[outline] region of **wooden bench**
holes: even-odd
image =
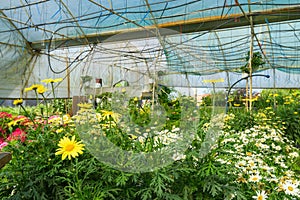
[[[6,165],[4,164],[7,164],[12,158],[12,157],[11,153],[7,152],[0,152],[0,169]]]

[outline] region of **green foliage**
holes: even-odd
[[[262,56],[260,52],[253,52],[253,54],[251,62],[252,72],[254,72],[258,70],[260,66],[261,66],[266,63],[263,60]],[[250,73],[248,63],[247,63],[242,67],[241,66],[241,70],[244,74],[245,73],[249,74]],[[246,61],[247,62],[248,62],[250,58],[250,53],[248,50],[248,53],[245,59]]]
[[[232,111],[229,113],[232,114],[236,117],[230,119],[227,123],[225,130],[231,130],[242,131],[246,129],[248,129],[252,127],[256,124],[255,120],[255,116],[253,113],[247,112],[238,108],[230,110]]]
[[[237,116],[236,119],[238,120],[233,120],[229,126],[235,130],[243,130],[258,124],[258,122],[261,124],[267,124],[272,127],[276,128],[285,129],[285,136],[294,141],[297,147],[300,143],[300,128],[299,124],[300,116],[300,92],[297,90],[279,89],[275,90],[262,90],[261,94],[258,97],[254,98],[253,105],[254,112],[245,112],[245,110],[241,108],[235,107],[230,107],[229,112]],[[237,103],[241,103],[241,96],[238,92],[230,96],[230,105],[233,105]]]
[[[52,103],[51,104],[51,109],[53,109],[48,112],[53,113],[68,114],[70,112],[72,105],[72,100],[70,99],[53,99]]]
[[[300,106],[293,108],[286,106],[278,106],[275,113],[284,123],[284,127],[286,128],[286,136],[293,141],[298,145],[300,145],[300,129],[299,125],[300,119],[299,110],[300,112]]]
[[[257,101],[253,102],[256,107],[267,115],[272,123],[276,123],[276,126],[285,128],[285,135],[290,139],[296,143],[296,145],[300,145],[300,128],[299,124],[300,118],[300,94],[299,90],[289,90],[263,90],[260,97]]]
[[[139,101],[137,97],[135,98],[130,99],[128,107],[129,109],[129,113],[131,117],[132,122],[138,125],[143,127],[149,124],[150,120],[151,120],[150,117],[151,104],[149,103],[142,104],[140,100]]]
[[[300,157],[296,158],[295,160],[292,164],[292,170],[295,171],[296,174],[300,174]]]
[[[215,92],[215,94],[211,94],[204,97],[202,99],[200,106],[202,107],[213,106],[217,107],[221,106],[224,107],[225,105],[225,100],[224,102],[225,96],[225,95],[224,91],[219,91]],[[216,102],[213,102],[214,101]]]
[[[55,199],[59,199],[128,200],[229,200],[233,199],[240,200],[252,199],[258,190],[265,190],[271,199],[293,198],[282,190],[278,191],[278,183],[285,179],[292,179],[299,182],[299,150],[294,147],[292,134],[297,138],[299,117],[296,113],[299,108],[299,93],[294,91],[286,93],[288,97],[280,97],[276,95],[263,94],[256,102],[256,109],[253,113],[247,112],[243,109],[231,109],[228,115],[220,115],[216,122],[212,120],[213,107],[203,105],[199,106],[199,124],[193,140],[180,159],[175,159],[170,165],[149,172],[137,173],[119,171],[99,161],[85,149],[83,154],[71,159],[62,160],[60,155],[55,155],[59,142],[63,136],[74,136],[79,140],[78,134],[73,122],[78,116],[71,118],[64,116],[52,116],[46,121],[36,118],[40,123],[12,123],[8,125],[13,120],[9,117],[0,119],[0,126],[7,131],[9,135],[18,128],[26,131],[26,141],[13,140],[1,150],[12,152],[13,158],[0,172],[0,196],[4,199]],[[167,145],[153,137],[142,137],[144,133],[126,132],[118,126],[118,114],[111,111],[111,94],[102,95],[102,100],[95,112],[99,118],[97,123],[107,138],[122,149],[137,152],[154,152]],[[181,100],[170,96],[171,92],[168,88],[162,88],[158,100],[165,110],[168,119],[162,128],[163,136],[167,137],[170,133],[174,135],[179,134],[176,130],[182,121],[180,117],[182,111]],[[149,123],[152,102],[143,104],[136,98],[132,98],[129,102],[128,114],[135,123],[141,126]],[[216,130],[221,133],[205,155],[202,154],[209,128],[220,122],[225,122]],[[251,182],[250,175],[258,172],[261,177],[260,182]],[[272,109],[274,96],[277,109]],[[85,108],[87,113],[91,112]]]
[[[111,103],[110,99],[112,98],[112,93],[108,92],[106,92],[100,95],[98,95],[94,98],[98,99],[99,102],[96,106],[96,111],[99,111],[103,109],[110,110],[111,110]]]
[[[212,106],[212,100],[211,96],[206,96],[202,98],[202,100],[201,105],[206,106]]]

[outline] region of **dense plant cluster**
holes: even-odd
[[[299,123],[299,93],[295,91],[277,95],[264,91],[255,103],[256,109],[251,113],[244,110],[231,108],[229,113],[225,114],[213,115],[211,107],[202,104],[200,107],[184,106],[183,101],[193,103],[192,99],[185,97],[171,97],[167,88],[163,88],[158,98],[159,107],[154,107],[153,102],[136,98],[129,98],[126,110],[122,109],[124,94],[105,94],[96,109],[93,104],[85,103],[79,104],[80,110],[76,115],[70,116],[64,111],[65,105],[51,112],[53,101],[44,106],[48,114],[32,111],[37,108],[25,108],[26,112],[21,109],[19,116],[17,108],[3,108],[0,114],[0,145],[1,149],[12,153],[13,158],[0,172],[1,183],[0,192],[1,199],[105,199],[168,200],[174,199],[183,200],[266,199],[300,199],[299,149],[297,147],[299,135],[299,127],[295,124]],[[185,151],[173,153],[172,162],[166,166],[143,172],[122,171],[102,162],[97,159],[89,142],[105,137],[113,144],[127,151],[149,153],[178,144],[187,136],[183,135],[183,127],[192,125],[194,119],[199,119],[195,133],[191,133],[192,139]],[[214,137],[213,143],[204,155],[203,150],[206,146],[207,138],[211,139]],[[184,112],[189,109],[193,113],[182,118]],[[157,125],[162,125],[158,131],[153,128]],[[82,126],[88,130],[82,134]],[[161,122],[161,116],[165,116],[166,120]],[[164,112],[153,112],[153,108]],[[115,101],[114,97],[118,97],[121,102]],[[134,125],[128,127],[129,122]]]
[[[300,116],[300,90],[264,90],[252,100],[254,112],[250,117],[253,119],[249,122],[254,122],[254,115],[256,115],[256,120],[261,120],[262,123],[271,125],[275,128],[280,127],[285,127],[285,136],[294,141],[298,146],[300,143],[300,128],[299,124]],[[242,108],[241,113],[239,107],[245,106],[246,99],[238,91],[229,98],[230,104],[230,108],[232,113],[240,113],[239,117],[240,117],[243,124],[246,124],[244,120],[243,122],[244,116],[249,118],[249,113],[245,113]],[[254,124],[250,123],[250,127]],[[244,127],[243,125],[239,127]]]

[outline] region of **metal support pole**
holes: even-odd
[[[252,15],[250,15],[249,20],[250,20],[251,36],[250,44],[249,59],[249,66],[248,64],[249,70],[249,77],[250,81],[249,96],[250,101],[249,102],[249,110],[251,113],[252,107],[252,76],[253,71],[252,67],[253,51],[253,43],[255,34],[254,29],[253,19]],[[251,2],[252,1],[248,0],[248,4],[249,14],[251,14],[251,8],[250,4]]]

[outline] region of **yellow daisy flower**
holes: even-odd
[[[70,161],[72,156],[74,158],[76,157],[80,154],[82,154],[84,149],[84,144],[81,144],[81,141],[77,142],[75,140],[75,136],[73,136],[71,140],[67,137],[63,137],[59,142],[58,146],[61,147],[56,151],[55,155],[62,155],[62,160],[64,160],[67,156]]]
[[[43,85],[39,85],[39,87],[35,90],[40,94],[42,94],[47,91],[47,87],[46,89]]]
[[[51,79],[45,79],[40,82],[48,83],[46,84],[50,83],[53,83],[60,82],[64,79],[60,78],[55,79],[49,78]]]
[[[23,99],[17,99],[13,101],[13,104],[17,106],[20,105],[22,105],[23,101]]]
[[[119,120],[120,114],[116,113],[115,113],[112,111],[102,110],[101,113],[102,111],[102,116],[105,121],[105,119],[110,120],[112,118],[113,121],[117,122]]]
[[[78,103],[77,106],[84,109],[90,109],[94,106],[90,103]]]
[[[48,79],[41,80],[41,82],[48,83],[46,84],[50,83],[54,83],[54,79],[50,79],[52,78]]]
[[[25,92],[31,91],[32,90],[36,90],[40,87],[44,85],[38,84],[33,84],[33,85],[27,88],[25,88]]]
[[[32,90],[32,87],[28,87],[27,89],[26,87],[24,91],[27,92]]]
[[[40,84],[34,84],[31,86],[32,90],[37,90],[38,88],[44,86]]]
[[[55,79],[52,81],[55,83],[60,82],[64,79],[60,78]]]
[[[232,98],[228,99],[228,102],[233,102],[234,100],[235,99]]]
[[[64,129],[62,128],[59,129],[58,130],[57,128],[56,133],[60,133],[64,131]]]

